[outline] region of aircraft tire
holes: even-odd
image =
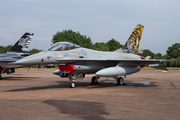
[[[0,80],[4,80],[3,79],[1,75],[0,73]]]
[[[91,84],[99,84],[99,83],[96,76],[93,76],[91,82]]]
[[[121,77],[119,77],[117,81],[117,84],[121,86],[124,85],[124,79]]]
[[[73,82],[70,83],[70,88],[74,88],[75,87],[75,83]]]
[[[83,78],[85,78],[85,72],[83,75]]]

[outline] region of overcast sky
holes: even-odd
[[[50,0],[0,0],[0,45],[6,46],[7,45],[12,45],[26,32],[31,32],[35,34],[30,45],[29,50],[33,48],[46,50],[50,46],[51,40],[54,34],[59,31],[70,29],[76,32],[79,31],[83,35],[90,37],[93,43],[98,42],[106,42],[113,38],[118,41],[122,44],[124,44],[133,30],[137,24],[141,24],[145,26],[142,37],[140,47],[142,49],[149,49],[155,53],[162,52],[160,53],[165,54],[168,47],[175,43],[180,43],[179,33],[180,25],[180,0]]]

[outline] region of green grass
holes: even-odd
[[[168,70],[180,70],[180,67],[167,67]]]
[[[155,70],[155,68],[147,67],[143,67],[142,70]]]

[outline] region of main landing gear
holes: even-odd
[[[117,78],[119,77],[113,77],[116,79],[117,83],[117,85],[123,86],[125,83],[124,84],[124,79],[121,77]]]
[[[117,78],[119,77],[117,76],[113,78],[117,81],[117,85],[123,86],[124,84],[125,86],[124,79],[121,77]],[[97,84],[99,84],[98,79],[101,78],[97,76],[93,76],[91,82],[92,85]]]
[[[70,87],[73,88],[76,86],[75,83],[75,81],[83,81],[83,79],[85,76],[85,74],[69,74],[68,76],[70,83]],[[121,77],[118,78],[118,76],[116,76],[113,78],[117,81],[117,85],[123,86],[125,83],[124,84],[124,79]],[[101,78],[97,76],[93,76],[91,80],[91,83],[89,84],[94,85],[99,84],[98,79]]]
[[[0,80],[4,80],[3,79],[1,75],[0,73]]]
[[[68,75],[68,76],[70,83],[70,88],[74,88],[76,85],[75,86],[75,81],[82,81],[85,76],[85,74],[72,74]],[[93,76],[91,82],[91,84],[96,85],[94,84],[99,84],[98,79],[101,77]]]
[[[93,76],[91,80],[91,83],[89,83],[94,85],[95,84],[99,84],[98,79],[101,77]]]
[[[123,86],[124,84],[125,86],[124,79],[121,77],[118,78],[117,76],[113,78],[117,81],[117,85]],[[92,85],[99,84],[98,79],[101,77],[93,76],[91,80],[91,83]]]

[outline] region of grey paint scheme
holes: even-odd
[[[39,65],[41,64],[41,60],[42,58],[44,59],[43,64],[64,64],[83,65],[92,65],[99,66],[97,65],[111,66],[115,66],[119,64],[120,65],[119,63],[122,63],[122,65],[137,66],[142,66],[140,65],[145,64],[147,65],[156,63],[161,62],[165,62],[169,60],[155,60],[149,59],[151,60],[141,59],[142,58],[138,55],[129,53],[115,52],[106,52],[93,50],[81,47],[75,49],[64,51],[45,51],[29,56],[19,60],[15,62],[15,64],[24,65],[30,65],[28,66],[35,65]],[[86,52],[86,55],[82,54],[82,50]],[[80,53],[80,55],[77,54]]]
[[[83,80],[84,74],[96,73],[96,77],[92,78],[92,83],[94,80],[96,84],[99,77],[114,77],[117,81],[117,83],[122,84],[124,84],[124,80],[122,78],[118,78],[118,76],[123,76],[127,77],[127,76],[140,71],[140,67],[144,64],[147,66],[150,64],[161,63],[159,64],[169,60],[154,60],[142,59],[141,56],[135,54],[129,53],[124,53],[115,51],[113,52],[106,52],[93,50],[81,47],[80,48],[70,49],[72,50],[60,51],[45,51],[26,57],[15,62],[15,64],[24,65],[30,65],[28,66],[35,65],[40,65],[43,61],[43,64],[64,64],[69,65],[67,64],[73,65],[76,67],[75,71],[71,74],[68,75],[69,79],[71,83],[71,87],[74,87],[75,85],[74,81],[79,81]],[[67,42],[67,44],[71,44],[69,43]]]
[[[29,52],[27,52],[27,48],[28,48],[32,38],[32,36],[35,34],[31,33],[25,33],[16,43],[10,50],[11,51],[3,52],[5,53],[0,53],[0,73],[1,71],[2,72],[5,67],[7,68],[5,69],[13,69],[12,70],[14,73],[14,68],[17,68],[25,66],[23,65],[19,65],[11,63],[14,62],[20,59],[26,57],[24,56],[28,56],[32,54]],[[10,70],[7,72],[6,71],[6,70],[3,71],[7,73],[8,73],[8,74],[12,72],[9,72]],[[0,79],[2,79],[1,77],[1,73],[0,74]],[[18,43],[21,42],[21,44]]]
[[[129,60],[141,60],[141,57],[138,55],[128,53],[114,52],[109,52],[97,51],[80,47],[82,48],[71,49],[73,50],[61,51],[44,51],[27,57],[17,61],[15,63],[19,64],[30,65],[39,65],[41,62],[41,58],[43,58],[44,59],[43,64],[64,64],[82,62],[116,62],[124,60],[124,61]],[[82,50],[86,52],[86,55],[82,54]],[[80,55],[77,54],[80,53]]]

